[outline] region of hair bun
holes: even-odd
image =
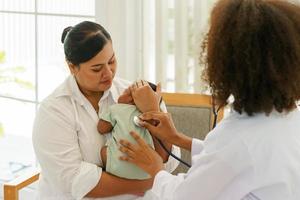
[[[73,27],[71,26],[68,27],[63,30],[63,32],[61,37],[61,41],[63,44],[68,33]]]

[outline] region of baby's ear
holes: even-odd
[[[118,101],[118,103],[123,103],[125,101],[123,99],[124,95],[120,95],[122,96],[119,96]]]
[[[127,94],[128,96],[128,89],[125,89],[121,95],[120,95],[118,99],[118,103],[124,103],[126,96]]]
[[[122,95],[126,95],[124,94],[129,95],[131,94],[131,92],[129,88],[128,88],[126,89],[125,89]]]
[[[131,96],[131,95],[123,93],[123,94],[119,96],[118,101],[118,103],[127,104],[134,104],[134,102]]]

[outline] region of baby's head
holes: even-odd
[[[126,89],[123,93],[118,99],[118,103],[129,104],[130,104],[134,105],[134,101],[132,97],[131,93],[129,89]],[[148,82],[149,86],[156,92],[156,85],[150,82]]]
[[[118,103],[129,104],[130,104],[134,105],[134,101],[132,97],[131,93],[129,89],[127,89],[123,92],[124,93],[120,95],[118,99]]]

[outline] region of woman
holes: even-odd
[[[86,21],[65,29],[62,36],[62,41],[64,44],[65,55],[71,74],[56,90],[41,103],[34,125],[33,134],[33,143],[37,158],[41,167],[41,174],[39,182],[39,199],[81,199],[84,197],[106,197],[120,195],[108,199],[137,199],[136,194],[142,195],[146,190],[150,189],[153,179],[140,181],[123,179],[109,174],[102,170],[102,163],[100,155],[100,151],[106,141],[105,137],[99,134],[97,130],[97,124],[99,120],[99,115],[109,108],[110,105],[117,103],[117,99],[124,90],[129,87],[129,82],[115,77],[117,64],[110,35],[103,27],[98,24]],[[141,111],[158,110],[158,104],[150,104],[143,107],[139,107]],[[171,159],[167,163],[170,172],[177,166],[177,162]],[[168,161],[168,155],[161,150],[156,144],[157,150],[164,159],[164,161]],[[177,155],[179,149],[173,149]],[[123,194],[135,194],[133,195],[121,195]],[[171,148],[170,144],[167,148]]]
[[[154,126],[145,122],[143,124],[152,134],[161,139],[191,151],[192,155],[192,166],[187,173],[175,176],[163,171],[162,159],[151,149],[133,132],[131,133],[140,145],[131,144],[127,141],[120,141],[124,145],[120,149],[128,155],[121,159],[136,164],[155,177],[152,192],[157,195],[157,199],[179,200],[183,199],[224,200],[258,199],[265,200],[300,200],[300,114],[296,104],[300,97],[300,6],[287,1],[272,0],[268,1],[258,0],[220,0],[213,9],[211,16],[211,24],[207,39],[204,46],[206,50],[206,76],[214,98],[222,106],[226,105],[229,97],[233,96],[232,107],[234,111],[226,118],[202,141],[190,138],[179,132],[175,129],[171,117],[167,114],[156,112],[145,113],[140,116],[142,120],[156,120],[158,125]],[[145,87],[132,88],[135,101],[139,102],[139,94]],[[145,95],[144,91],[144,100],[153,94]]]

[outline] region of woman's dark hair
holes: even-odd
[[[206,38],[202,46],[205,55],[202,59],[206,65],[204,72],[204,77],[210,86],[212,94],[217,103],[223,106],[227,104],[231,94],[234,97],[233,108],[240,113],[245,112],[249,115],[261,112],[268,114],[274,109],[280,112],[293,110],[296,106],[296,102],[300,97],[300,9],[299,5],[287,1],[273,0],[220,0],[213,9],[211,16],[211,26]]]
[[[64,45],[64,49],[66,60],[77,66],[81,63],[88,61],[100,52],[108,41],[112,41],[111,40],[110,34],[100,25],[96,23],[88,21],[85,21],[78,24],[73,27],[69,27],[65,28],[62,34],[61,41]]]

